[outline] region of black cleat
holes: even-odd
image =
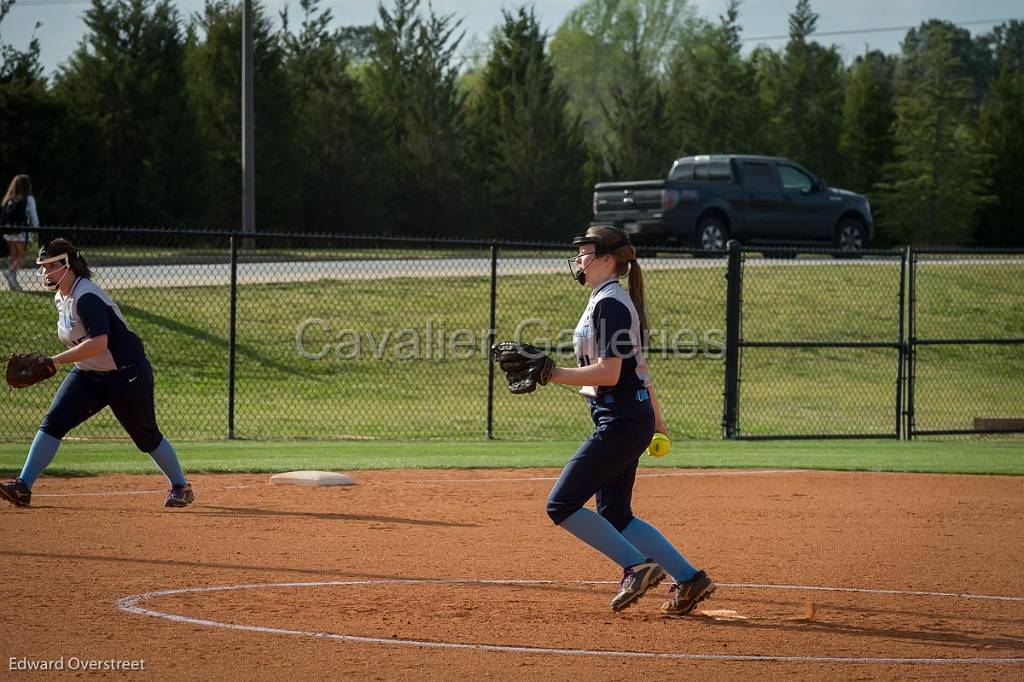
[[[195,498],[192,485],[187,483],[183,486],[173,486],[169,491],[164,504],[165,507],[182,508],[187,506],[194,501]]]
[[[31,491],[25,483],[20,479],[16,479],[0,484],[0,497],[8,501],[16,506],[30,506],[31,496]]]
[[[690,581],[673,583],[669,591],[669,600],[663,604],[662,609],[667,615],[686,615],[692,612],[698,603],[708,598],[715,591],[716,586],[702,569]]]

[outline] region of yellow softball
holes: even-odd
[[[668,454],[671,449],[671,441],[666,434],[660,432],[656,432],[653,437],[647,451],[651,456],[658,457],[662,457]]]

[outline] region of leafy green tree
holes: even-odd
[[[891,130],[895,117],[894,68],[895,60],[878,51],[872,51],[857,58],[850,70],[846,86],[842,128],[838,147],[843,165],[836,181],[847,189],[863,193],[868,191],[882,179],[882,169],[891,156],[892,143]]]
[[[47,200],[61,196],[61,147],[55,143],[63,137],[65,112],[55,100],[49,90],[40,59],[40,42],[34,34],[26,49],[20,50],[0,41],[0,132],[0,182],[4,191],[13,174],[26,173],[32,176],[35,195],[40,198],[43,220],[47,223],[57,222],[61,204],[51,204]],[[0,0],[0,36],[2,36],[3,22],[13,3],[9,0]]]
[[[291,34],[285,13],[283,30],[290,95],[294,117],[294,145],[302,162],[296,166],[293,185],[299,200],[295,223],[304,230],[322,232],[371,232],[381,229],[383,207],[376,190],[385,181],[377,151],[378,143],[364,102],[360,85],[349,73],[351,31],[330,29],[333,18],[329,9],[321,10],[319,0],[299,0],[303,15],[299,32]]]
[[[83,187],[77,198],[75,221],[126,225],[175,224],[192,217],[190,196],[198,184],[193,172],[197,135],[196,126],[184,96],[184,33],[180,17],[170,0],[95,0],[84,16],[88,32],[56,78],[55,94],[66,109],[75,113],[76,125],[91,133],[91,138],[77,145],[77,152],[91,154],[79,174]]]
[[[992,192],[999,200],[983,207],[975,238],[979,244],[995,246],[1024,246],[1024,233],[1021,229],[1021,218],[1024,214],[1024,166],[1020,163],[1024,156],[1024,22],[1016,20],[996,28],[991,37],[995,56],[999,69],[997,77],[990,83],[981,110],[979,126],[979,135],[982,145],[992,153],[991,163],[988,167]]]
[[[449,16],[439,16],[431,10],[421,16],[418,0],[396,0],[393,12],[380,5],[378,24],[374,25],[372,54],[362,77],[374,124],[384,139],[383,145],[389,179],[387,204],[391,209],[391,224],[397,232],[432,235],[457,234],[469,229],[466,205],[466,131],[465,96],[457,86],[458,71],[453,59],[462,36],[455,34],[461,24]]]
[[[671,134],[676,152],[688,154],[729,153],[748,153],[758,151],[758,124],[761,117],[758,100],[750,95],[756,90],[756,75],[754,63],[742,58],[740,51],[739,1],[732,0],[716,25],[701,21],[680,46],[669,73],[668,106],[671,118]]]
[[[532,11],[520,8],[514,12],[504,12],[503,24],[493,37],[493,49],[481,75],[480,92],[471,109],[470,120],[474,136],[475,177],[483,179],[484,190],[480,195],[485,201],[478,214],[486,217],[486,233],[507,238],[558,239],[579,232],[589,214],[588,189],[583,171],[588,157],[578,116],[567,113],[565,89],[555,81],[554,69],[544,51],[546,39]]]
[[[604,147],[604,156],[609,179],[663,177],[675,156],[678,146],[673,138],[669,119],[665,89],[643,61],[642,51],[637,41],[630,47],[632,76],[610,87],[610,105],[601,104],[608,131]]]
[[[695,11],[688,0],[585,0],[570,12],[556,31],[548,48],[559,79],[567,88],[572,109],[582,116],[591,140],[600,143],[608,132],[602,103],[607,103],[612,84],[625,84],[635,71],[632,45],[639,46],[641,63],[647,66],[656,78],[663,75],[672,57],[695,18]]]
[[[373,30],[371,25],[360,25],[356,26],[342,26],[337,29],[338,39],[343,50],[349,59],[355,61],[363,61],[369,58],[373,47]]]
[[[752,99],[756,101],[756,109],[761,115],[750,150],[760,154],[775,155],[784,153],[784,144],[778,131],[777,110],[783,97],[782,90],[784,81],[783,72],[783,59],[782,55],[766,46],[759,46],[750,53],[749,62],[754,73],[755,95]]]
[[[962,75],[962,65],[953,52],[949,36],[937,31],[921,48],[918,58],[919,78],[902,83],[895,107],[896,115],[893,131],[896,158],[885,167],[885,181],[879,184],[880,220],[894,239],[917,244],[962,244],[970,239],[975,213],[979,206],[991,198],[986,192],[984,170],[990,159],[978,143],[975,127],[970,115],[972,95],[970,79]]]
[[[242,179],[241,170],[241,5],[227,0],[206,0],[203,13],[195,18],[195,29],[190,37],[186,63],[188,75],[187,94],[200,126],[202,142],[193,158],[199,157],[207,171],[202,188],[191,198],[204,209],[204,223],[220,228],[235,228],[241,224]],[[275,31],[262,5],[253,3],[253,59],[257,230],[284,229],[302,227],[298,222],[300,196],[296,189],[295,180],[299,159],[294,143],[294,125],[290,85],[285,65],[286,53],[281,34]],[[194,160],[190,168],[199,167]]]

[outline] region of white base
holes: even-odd
[[[271,484],[276,485],[324,486],[346,486],[354,484],[354,480],[349,475],[331,472],[319,471],[294,471],[272,475],[270,479]]]

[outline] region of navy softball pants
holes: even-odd
[[[564,467],[548,498],[547,513],[555,524],[559,524],[585,505],[588,500],[596,494],[596,511],[622,533],[633,518],[631,502],[637,466],[640,457],[648,446],[654,433],[654,410],[645,389],[634,393],[589,400],[595,429]]]
[[[69,432],[108,405],[140,451],[148,453],[154,451],[164,438],[157,425],[154,402],[154,381],[152,368],[148,360],[144,359],[140,363],[123,369],[104,373],[85,371],[75,368],[65,377],[39,427],[41,431],[60,440]]]

